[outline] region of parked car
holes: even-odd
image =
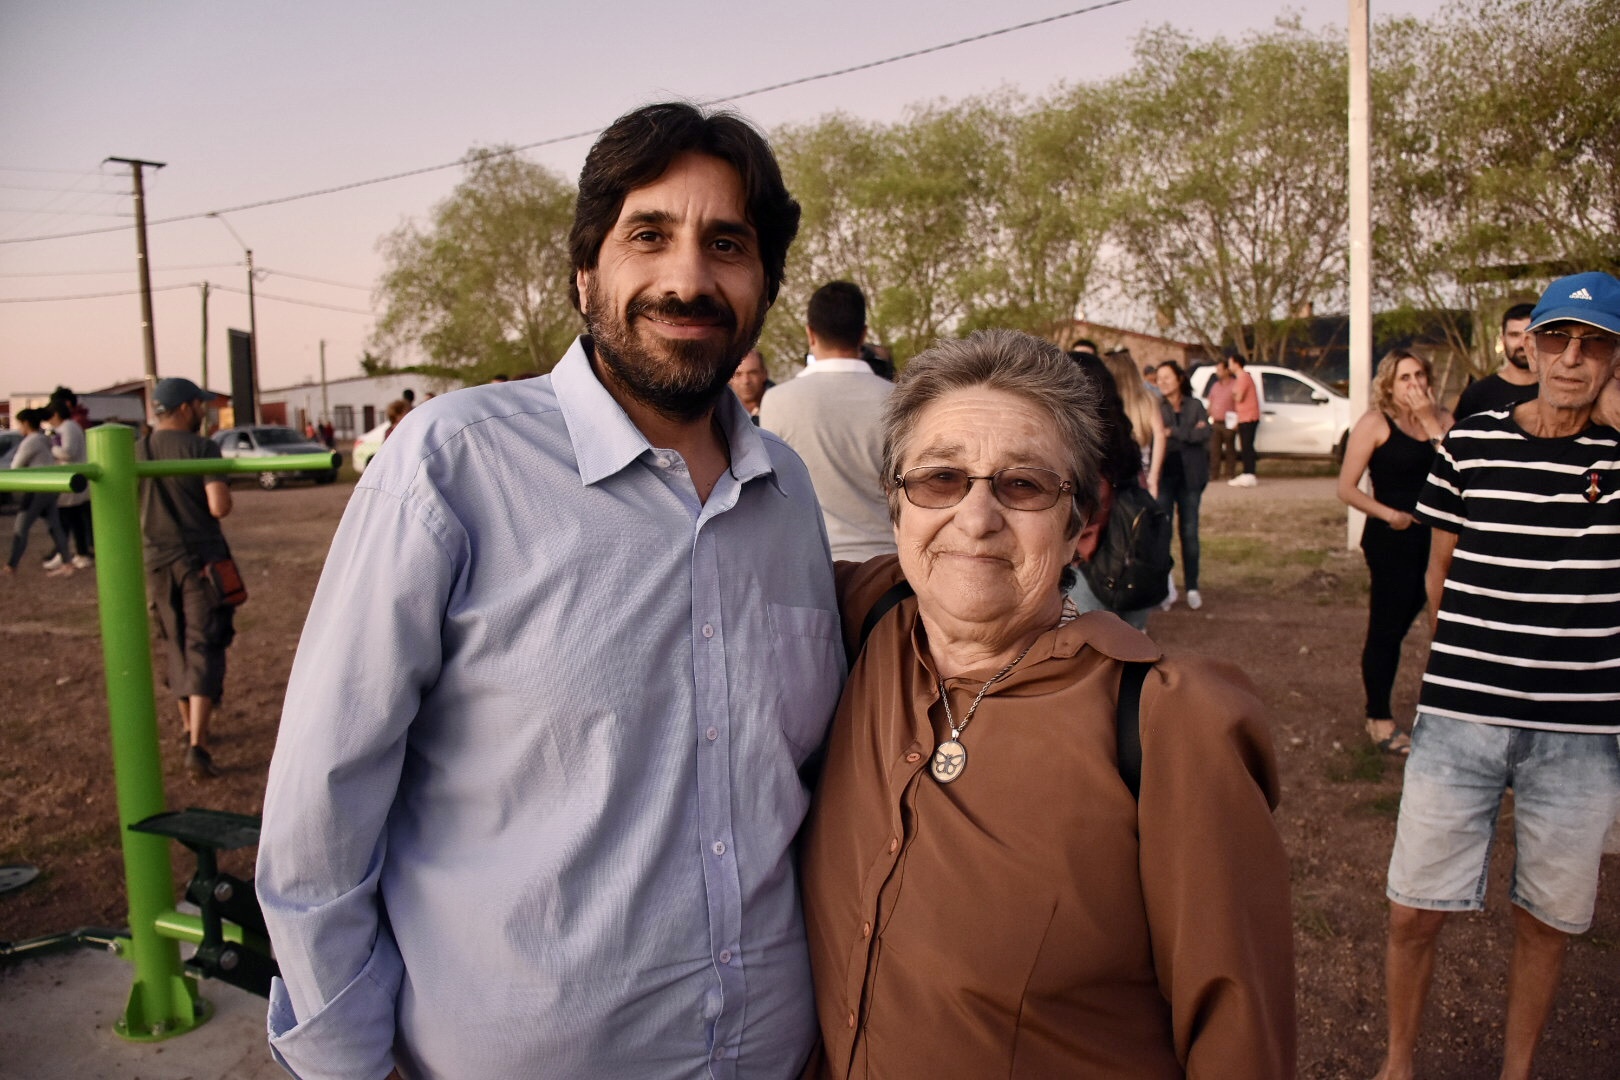
[[[382,446],[385,437],[391,425],[387,420],[357,438],[352,448],[351,457],[356,473],[362,473],[372,458]]]
[[[1256,435],[1256,453],[1265,456],[1331,457],[1336,461],[1342,458],[1352,418],[1349,399],[1308,374],[1283,367],[1251,363],[1245,368],[1255,382],[1261,405],[1261,420]],[[1211,365],[1203,365],[1191,371],[1190,380],[1194,393],[1207,405],[1215,368]],[[1211,423],[1222,423],[1224,418],[1211,416]]]
[[[211,435],[225,458],[258,458],[311,453],[330,453],[324,445],[310,440],[291,427],[262,425],[224,429]],[[321,484],[334,482],[338,474],[335,466],[322,469],[295,471],[266,471],[258,474],[258,485],[268,491],[291,479],[305,479]]]

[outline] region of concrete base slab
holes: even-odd
[[[135,1043],[120,1038],[112,1029],[128,998],[134,972],[129,963],[108,953],[76,951],[26,961],[0,969],[0,1080],[284,1080],[287,1074],[270,1058],[265,1032],[266,1000],[213,979],[200,982],[200,993],[216,1007],[212,1018],[192,1032],[156,1043]]]

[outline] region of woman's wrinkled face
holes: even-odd
[[[988,481],[976,480],[958,505],[937,510],[913,506],[902,493],[895,531],[901,567],[918,596],[924,618],[946,627],[953,633],[993,645],[1054,623],[1061,611],[1060,574],[1076,554],[1077,536],[1067,535],[1073,498],[1065,491],[1051,508],[1036,511],[1007,509],[996,498]],[[924,466],[953,467],[979,478],[1016,466],[1044,469],[1073,481],[1061,437],[1041,410],[1017,395],[984,387],[947,393],[921,411],[913,427],[900,463],[901,473]]]

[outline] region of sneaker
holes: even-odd
[[[204,748],[193,745],[187,749],[185,757],[185,766],[188,772],[193,779],[203,780],[215,778],[221,775],[220,770],[213,764],[210,753]]]
[[[48,572],[58,570],[64,565],[64,561],[59,553],[52,556],[42,564],[42,568]]]
[[[72,566],[78,569],[90,569],[94,564],[92,559],[83,555],[77,555],[71,561]]]
[[[1187,603],[1190,609],[1197,610],[1202,607],[1202,601],[1200,591],[1196,589],[1190,589],[1187,593]]]
[[[47,576],[56,577],[62,577],[71,576],[75,571],[74,567],[70,564],[63,564],[59,563],[55,568],[49,568],[45,570]]]
[[[1245,486],[1244,480],[1246,474],[1240,474],[1227,481],[1228,486],[1235,487],[1241,487]]]
[[[1242,475],[1242,486],[1246,488],[1253,488],[1258,486],[1258,479],[1256,474],[1250,473]]]
[[[1178,598],[1178,592],[1173,580],[1169,584],[1169,589],[1166,597],[1159,606],[1162,612],[1169,612]]]

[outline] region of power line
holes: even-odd
[[[373,291],[373,286],[353,284],[263,267],[259,267],[260,271],[264,274],[277,276],[326,285],[368,292]]]
[[[126,275],[130,272],[128,266],[116,269],[17,273],[0,273],[0,279],[47,277],[104,276]],[[152,267],[152,273],[166,273],[221,269],[238,269],[243,265],[239,262],[228,264],[205,264],[182,266]]]
[[[0,304],[35,303],[97,299],[140,295],[140,289],[108,292],[55,296],[11,298],[0,298]],[[151,291],[156,292],[195,288],[202,283],[192,282],[153,287]]]
[[[14,214],[91,217],[104,217],[133,219],[134,215],[130,212],[103,212],[72,210],[54,210],[42,208],[22,208],[0,207],[0,214]]]
[[[265,293],[256,291],[256,299],[265,299],[297,305],[371,317],[375,317],[375,313],[369,310],[358,309]],[[223,285],[213,284],[210,289],[242,295],[246,295],[247,290]]]
[[[79,176],[100,176],[108,174],[100,170],[82,170],[30,167],[0,166],[0,172],[32,173],[41,174],[53,174]]]
[[[149,226],[163,225],[284,204],[376,185],[464,166],[469,161],[529,151],[599,134],[606,129],[597,127],[540,140],[501,151],[485,151],[452,161],[291,195],[261,200],[218,209],[149,220]],[[1121,5],[1132,0],[1103,0],[1085,7],[868,62],[709,99],[701,104],[711,105],[740,100],[785,88],[803,85],[861,71],[868,70]],[[72,232],[0,239],[0,245],[36,242],[124,231],[130,226],[111,226]]]

